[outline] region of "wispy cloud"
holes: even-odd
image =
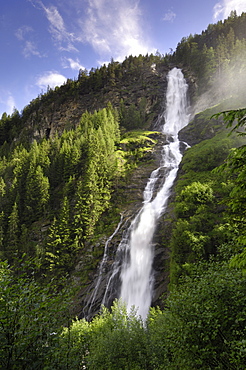
[[[48,71],[43,74],[44,75],[39,76],[36,82],[36,85],[41,89],[45,89],[49,86],[51,88],[55,88],[56,86],[60,86],[66,82],[67,80],[67,78],[61,74],[55,71]]]
[[[19,41],[23,44],[22,54],[23,54],[25,58],[27,58],[33,55],[34,56],[42,57],[46,56],[44,55],[39,51],[37,46],[34,41],[31,40],[31,36],[33,32],[33,28],[29,26],[25,25],[21,27],[15,32],[15,35]]]
[[[49,22],[49,31],[51,34],[53,39],[58,46],[60,50],[73,51],[77,51],[76,47],[73,44],[76,38],[74,34],[67,31],[63,18],[58,10],[55,6],[46,7],[41,1],[40,4],[42,7],[44,11]]]
[[[15,107],[15,101],[14,97],[10,94],[9,95],[6,102],[8,112],[11,113],[12,113]]]
[[[239,15],[243,12],[246,11],[246,0],[220,0],[214,7],[213,12],[213,16],[214,20],[223,19],[228,17],[232,11],[236,10],[237,14],[238,15]]]
[[[16,36],[18,40],[23,41],[25,40],[26,35],[30,33],[31,32],[33,32],[33,28],[29,26],[25,25],[21,27],[15,32],[15,36]]]
[[[144,32],[144,26],[141,22],[141,12],[138,1],[125,0],[123,3],[121,0],[88,0],[88,4],[87,13],[85,19],[80,21],[81,28],[83,36],[83,40],[92,45],[93,49],[98,53],[101,58],[110,57],[112,56],[118,60],[122,60],[127,55],[133,54],[131,55],[145,54],[150,51],[150,46],[147,40],[147,36]]]
[[[176,14],[171,10],[170,10],[164,15],[163,20],[165,21],[174,22],[172,21],[176,18]]]
[[[43,55],[38,51],[37,47],[34,42],[28,41],[27,42],[26,40],[25,45],[23,49],[23,55],[27,58],[31,56],[32,55],[40,57],[40,58],[44,56],[45,55]]]
[[[73,70],[79,71],[80,69],[84,69],[86,68],[82,65],[81,64],[78,58],[75,59],[75,60],[71,58],[64,58],[63,61],[63,68],[69,68]]]
[[[142,24],[142,15],[139,0],[99,0],[72,0],[68,5],[64,2],[56,2],[55,5],[46,6],[41,0],[29,0],[35,7],[43,11],[49,23],[48,29],[56,46],[61,51],[78,52],[78,43],[89,44],[98,55],[98,59],[105,60],[112,57],[117,60],[123,60],[128,54],[136,55],[156,52],[154,48],[148,40],[148,34],[146,28],[146,24]],[[67,14],[73,11],[73,15],[72,22],[68,22]],[[71,62],[71,68],[75,68],[75,64]]]

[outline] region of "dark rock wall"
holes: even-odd
[[[27,117],[25,124],[25,135],[27,131],[30,138],[34,138],[38,140],[44,137],[52,137],[56,133],[61,134],[64,129],[70,129],[76,127],[79,123],[82,114],[86,111],[92,112],[104,108],[109,101],[116,109],[120,104],[122,98],[126,107],[133,104],[138,108],[142,98],[146,98],[146,129],[150,129],[163,107],[163,100],[167,84],[165,77],[169,69],[163,67],[158,70],[150,68],[146,69],[141,79],[126,78],[122,81],[118,81],[116,85],[111,87],[107,86],[99,91],[84,93],[83,90],[74,90],[73,94],[66,93],[62,94],[62,90],[67,86],[62,86],[58,94],[50,97],[50,100],[33,103],[35,107]]]

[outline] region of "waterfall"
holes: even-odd
[[[108,238],[105,244],[104,248],[104,252],[102,260],[100,263],[98,271],[98,275],[94,289],[92,294],[87,301],[87,303],[83,310],[84,310],[85,316],[89,317],[91,316],[89,316],[95,303],[96,297],[101,284],[104,272],[105,267],[107,263],[108,257],[108,248],[110,243],[113,238],[118,232],[123,222],[123,214],[121,214],[120,222],[118,224],[112,235]],[[101,303],[104,304],[104,302]]]
[[[187,112],[187,100],[186,95],[188,86],[180,69],[174,68],[168,74],[167,78],[168,82],[166,96],[166,107],[158,119],[158,125],[164,121],[162,131],[166,136],[166,142],[163,146],[160,167],[152,172],[145,188],[143,195],[143,206],[130,224],[128,228],[124,230],[121,241],[118,246],[114,262],[111,269],[111,274],[106,283],[105,292],[102,301],[102,305],[110,306],[113,300],[118,296],[126,305],[129,313],[133,305],[143,320],[145,320],[151,303],[153,282],[154,282],[152,267],[154,254],[152,243],[153,236],[156,229],[158,219],[165,211],[172,186],[176,177],[179,165],[182,158],[178,136],[178,132],[188,124],[189,116]],[[104,255],[99,270],[99,274],[93,294],[87,303],[89,310],[89,315],[95,300],[97,292],[101,283],[104,267],[107,260],[108,244],[119,229],[122,222],[122,218],[116,230],[108,240],[105,245]],[[119,285],[121,285],[121,290],[119,295]]]
[[[179,148],[180,144],[178,137],[178,132],[188,124],[189,115],[187,113],[187,100],[186,95],[188,87],[180,69],[174,68],[169,73],[167,77],[168,83],[166,97],[166,107],[165,112],[159,117],[165,121],[162,131],[167,136],[167,143],[163,147],[161,164],[159,168],[153,171],[147,184],[144,193],[144,205],[132,223],[131,230],[127,247],[128,252],[122,266],[121,273],[121,279],[122,283],[120,297],[130,311],[133,305],[140,316],[145,320],[151,303],[153,279],[152,274],[153,252],[152,241],[158,219],[165,211],[171,188],[174,182],[182,156]],[[153,199],[154,192],[157,181],[165,169],[165,174],[162,185]]]

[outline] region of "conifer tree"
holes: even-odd
[[[1,211],[0,214],[0,258],[1,260],[4,256],[4,233],[5,235],[4,230],[4,211]]]
[[[28,174],[26,181],[26,220],[35,221],[39,217],[43,215],[47,207],[49,199],[49,182],[48,177],[45,176],[42,169],[40,165],[36,167],[31,167]]]
[[[15,255],[15,258],[19,252],[19,244],[20,228],[19,215],[17,203],[15,202],[13,206],[12,211],[8,219],[7,242],[8,240],[7,244],[8,248],[6,252],[6,255],[8,259],[12,259]]]
[[[53,224],[52,224],[48,238],[46,255],[46,259],[48,262],[50,270],[58,269],[61,273],[65,271],[69,271],[73,265],[78,247],[77,239],[73,232],[72,224],[70,220],[70,215],[69,202],[67,197],[65,196],[63,200],[61,211],[58,218],[54,218]]]

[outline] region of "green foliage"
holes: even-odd
[[[224,122],[226,123],[227,127],[228,128],[229,128],[233,127],[231,131],[232,134],[232,132],[242,128],[243,127],[245,131],[246,117],[246,109],[244,108],[241,109],[229,110],[221,112],[218,113],[212,116],[213,119],[213,117],[217,119],[221,116],[222,116]],[[239,131],[240,136],[241,135],[245,135],[245,133],[241,131]]]
[[[87,149],[86,158],[87,158],[82,181],[78,181],[77,196],[77,203],[75,207],[77,215],[75,219],[76,228],[83,230],[83,237],[93,235],[94,228],[102,212],[107,209],[111,195],[111,181],[115,174],[117,169],[116,147],[115,146],[119,139],[119,132],[118,123],[112,113],[110,107],[92,115],[88,114],[82,117],[81,124],[79,129],[83,132],[87,139]]]
[[[78,250],[78,240],[74,235],[71,226],[71,220],[69,203],[67,197],[64,198],[58,219],[55,218],[50,229],[47,242],[46,254],[45,258],[48,263],[48,268],[52,271],[56,271],[56,278],[62,276],[66,275],[66,273],[70,272],[77,254]]]
[[[246,234],[245,229],[245,147],[229,150],[239,145],[233,134],[229,137],[222,131],[221,118],[234,131],[244,135],[245,109],[224,112],[215,115],[207,125],[207,115],[218,111],[218,106],[197,115],[190,126],[196,136],[198,125],[204,141],[187,150],[184,156],[175,198],[173,228],[171,239],[171,292],[163,310],[153,308],[146,323],[136,316],[134,308],[129,314],[120,302],[115,302],[111,311],[104,308],[101,313],[90,322],[82,320],[67,321],[62,295],[57,287],[41,287],[33,277],[45,274],[47,283],[50,275],[61,287],[61,277],[72,271],[80,252],[84,253],[91,237],[97,239],[98,225],[105,232],[106,225],[102,222],[108,216],[107,225],[112,220],[106,212],[110,206],[113,191],[117,191],[118,183],[141,161],[149,161],[156,137],[145,131],[125,132],[129,130],[145,128],[149,116],[147,96],[152,95],[154,102],[156,86],[147,88],[146,77],[154,64],[162,74],[167,63],[180,64],[197,80],[199,93],[206,91],[225,75],[227,79],[217,87],[221,95],[240,94],[243,102],[246,40],[245,29],[246,13],[238,17],[233,12],[228,19],[209,26],[202,34],[183,38],[172,55],[129,56],[121,63],[112,61],[107,66],[80,72],[77,80],[69,80],[61,88],[50,89],[29,104],[20,115],[16,110],[12,116],[3,115],[0,122],[0,258],[6,259],[17,268],[23,252],[33,256],[35,269],[32,274],[24,268],[24,276],[17,270],[15,274],[3,263],[0,269],[0,367],[4,369],[182,369],[244,369],[246,348],[245,327],[246,316],[245,305]],[[94,93],[99,99],[105,92],[117,95],[118,112],[109,104],[106,108],[94,113],[85,112],[79,123],[68,122],[63,132],[38,142],[27,143],[23,128],[31,115],[34,128],[38,127],[43,112],[70,101],[79,102],[86,98],[89,102]],[[142,89],[133,101],[129,90]],[[95,259],[85,266],[86,271],[97,263]],[[227,158],[220,170],[213,171]],[[241,82],[235,81],[235,69]],[[100,256],[101,250],[96,250],[93,255]],[[119,126],[124,136],[120,138]],[[151,88],[151,94],[144,94]],[[236,99],[237,107],[241,103]]]
[[[234,243],[234,254],[237,255],[243,248],[239,246],[245,245],[244,220],[244,213],[243,206],[245,198],[244,189],[244,162],[243,148],[231,149],[244,143],[243,137],[239,139],[234,133],[230,136],[223,130],[211,139],[205,140],[187,150],[184,155],[179,179],[175,187],[176,195],[174,206],[176,218],[173,223],[173,228],[170,245],[171,249],[170,280],[171,278],[170,290],[179,282],[179,277],[188,273],[187,264],[196,263],[200,260],[208,260],[211,254],[216,255],[222,245],[229,245]],[[208,116],[205,111],[204,119]],[[242,267],[243,262],[239,262]]]
[[[89,346],[91,335],[91,331],[90,324],[84,319],[78,320],[74,319],[71,325],[63,328],[59,340],[59,345],[52,348],[52,358],[49,363],[47,361],[45,368],[46,370],[61,369],[70,369],[79,370],[84,368],[87,364],[87,359]]]
[[[237,269],[228,269],[227,263],[210,262],[205,264],[200,264],[189,268],[189,276],[184,279],[179,287],[172,291],[163,311],[157,308],[152,308],[145,324],[136,316],[134,309],[128,314],[122,302],[115,302],[110,313],[105,307],[101,313],[89,323],[85,320],[75,320],[70,327],[64,328],[59,340],[59,345],[54,349],[52,358],[46,369],[54,367],[58,369],[68,368],[75,369],[87,368],[92,369],[188,369],[244,369],[246,335],[245,327],[246,319],[246,285],[245,276]]]
[[[17,203],[14,203],[12,211],[9,217],[8,223],[8,227],[7,231],[9,243],[8,246],[7,254],[10,260],[11,259],[17,254],[16,253],[20,254],[19,245],[20,230],[19,215]]]
[[[147,349],[148,345],[146,331],[141,319],[136,316],[134,310],[128,315],[126,309],[121,302],[115,302],[112,308],[112,313],[103,307],[102,313],[96,317],[89,323],[84,320],[79,321],[75,320],[70,328],[64,329],[58,352],[57,357],[61,356],[64,360],[64,353],[67,354],[67,367],[73,369],[80,369],[84,366],[89,369],[140,369],[149,369],[149,360],[147,354]]]
[[[50,286],[41,287],[33,280],[20,275],[15,277],[5,263],[1,263],[0,276],[0,319],[1,323],[0,334],[0,357],[1,367],[5,369],[84,369],[175,369],[244,369],[245,360],[246,286],[245,276],[239,270],[229,269],[226,263],[212,262],[189,268],[189,275],[177,289],[173,290],[166,302],[165,310],[152,309],[145,325],[136,315],[134,309],[128,314],[122,302],[115,302],[111,312],[103,307],[101,314],[88,323],[85,319],[75,321],[63,328],[62,324],[66,323],[64,294],[54,295]]]
[[[27,217],[32,221],[36,220],[45,213],[49,199],[49,181],[48,177],[44,175],[43,171],[40,165],[35,168],[30,168],[26,181],[26,199],[25,206],[27,210]]]
[[[246,263],[246,259],[245,246],[246,242],[245,225],[245,201],[246,197],[245,186],[245,178],[246,148],[244,144],[240,147],[232,150],[225,163],[217,171],[220,173],[226,173],[229,192],[229,197],[222,200],[227,207],[227,213],[226,213],[228,222],[231,228],[234,232],[234,255],[231,260],[230,266],[239,268],[245,271]],[[221,112],[215,115],[216,118],[222,116],[228,128],[231,128],[230,134],[236,131],[239,136],[245,137],[246,110],[244,109],[239,109]]]
[[[232,258],[231,262],[231,266],[238,267],[245,271],[246,265],[246,246],[245,220],[246,210],[245,206],[246,194],[245,184],[246,156],[246,149],[245,145],[233,150],[228,157],[227,162],[219,169],[227,174],[230,192],[228,198],[224,199],[224,203],[226,204],[227,208],[227,220],[234,232],[234,240],[235,246],[234,248],[235,254]]]
[[[212,188],[207,184],[203,184],[199,182],[193,182],[192,184],[185,187],[177,198],[175,209],[177,217],[178,218],[173,232],[171,245],[172,249],[172,264],[181,266],[187,262],[195,262],[208,257],[208,255],[214,251],[212,247],[213,243],[212,241],[218,233],[216,233],[214,229],[217,224],[214,205],[214,197]],[[171,278],[172,284],[175,279],[175,275],[172,270]]]
[[[41,369],[45,368],[45,362],[49,363],[53,355],[53,348],[57,345],[62,323],[66,322],[66,311],[67,299],[63,293],[53,293],[51,284],[45,287],[39,286],[33,278],[26,278],[26,268],[24,268],[25,274],[15,276],[6,263],[1,263],[0,266],[0,364],[1,369]]]
[[[245,145],[230,151],[223,165],[216,167],[219,161],[212,151],[207,150],[207,154],[203,158],[204,162],[209,161],[215,169],[212,173],[206,172],[208,163],[203,164],[195,161],[195,155],[198,148],[211,148],[211,144],[216,148],[215,142],[209,140],[190,149],[184,157],[184,163],[182,169],[186,171],[186,181],[181,181],[177,187],[178,193],[175,204],[175,210],[177,218],[173,229],[171,245],[172,250],[171,265],[171,294],[166,303],[167,308],[162,312],[155,313],[151,323],[154,331],[156,322],[158,326],[159,339],[162,335],[163,345],[154,344],[160,354],[156,356],[156,362],[161,355],[167,357],[165,368],[172,369],[180,368],[185,369],[243,369],[245,361],[245,328],[246,312],[244,308],[246,259],[245,244]],[[233,131],[239,128],[241,137],[245,122],[245,110],[222,112],[228,127],[233,127]],[[191,181],[194,176],[193,167],[196,171],[196,177],[207,181],[202,183]],[[221,158],[227,153],[231,143],[227,139],[227,147]],[[206,264],[198,262],[202,260],[208,260]],[[204,175],[197,173],[200,168]]]
[[[11,142],[12,138],[18,135],[20,129],[22,128],[20,112],[19,114],[18,110],[14,109],[14,110],[11,116],[4,113],[3,114],[0,120],[0,145],[2,145],[7,142]]]
[[[109,102],[106,108],[92,114],[87,112],[83,114],[77,128],[63,131],[62,135],[44,139],[38,143],[35,139],[31,145],[16,144],[6,157],[0,158],[0,172],[1,256],[13,262],[15,257],[20,256],[24,252],[36,258],[40,276],[44,274],[51,276],[55,274],[57,279],[73,270],[74,265],[86,241],[93,237],[100,219],[110,206],[112,191],[116,189],[119,179],[125,177],[131,169],[136,167],[138,162],[146,157],[157,141],[150,137],[150,132],[138,132],[127,135],[121,141],[120,134],[118,113]],[[141,105],[141,114],[144,115],[146,101],[142,100]],[[101,251],[96,251],[99,256]]]
[[[116,147],[120,139],[118,115],[109,103],[106,108],[93,114],[86,113],[82,116],[81,121],[77,128],[69,131],[64,131],[60,137],[57,134],[54,138],[44,139],[40,142],[34,140],[32,144],[25,146],[16,144],[6,157],[0,158],[0,201],[1,223],[1,255],[13,262],[13,257],[26,252],[34,257],[37,250],[39,251],[37,257],[42,264],[41,270],[57,271],[57,276],[71,271],[76,259],[79,249],[86,238],[92,236],[96,225],[102,213],[108,208],[112,190],[112,182],[118,174],[117,153]],[[42,223],[49,222],[44,220],[54,220],[46,234],[42,233]]]
[[[229,153],[232,146],[237,145],[237,140],[233,137],[229,138],[226,132],[222,132],[207,140],[204,140],[200,143],[185,152],[184,161],[182,168],[187,172],[193,171],[196,172],[211,171],[216,167],[223,163],[223,161]],[[206,158],[206,160],[203,159]]]
[[[146,338],[143,325],[141,321],[133,311],[128,315],[125,307],[121,304],[118,305],[114,304],[111,313],[106,310],[98,317],[93,320],[91,325],[92,335],[89,350],[88,364],[90,369],[143,369],[147,368],[146,347]]]
[[[246,13],[243,13],[239,16],[233,17],[229,16],[225,21],[220,21],[216,24],[210,25],[199,35],[197,34],[184,37],[178,44],[175,52],[170,59],[177,63],[181,63],[186,66],[196,75],[198,83],[198,89],[199,93],[205,92],[213,85],[213,94],[217,88],[217,93],[222,97],[233,93],[238,94],[244,94],[245,74],[245,46],[246,38],[245,29]],[[239,78],[235,78],[235,69]]]
[[[183,281],[179,287],[172,292],[166,303],[167,308],[162,312],[158,310],[152,310],[149,319],[149,327],[154,339],[153,344],[155,368],[175,369],[179,368],[188,370],[195,369],[245,369],[245,341],[246,337],[245,324],[246,319],[245,300],[245,277],[237,269],[229,270],[227,264],[210,263],[195,267],[190,272],[190,277]]]
[[[120,124],[126,129],[137,129],[142,128],[145,122],[145,115],[146,99],[142,99],[139,105],[139,109],[133,104],[131,104],[127,109],[125,106],[123,102],[123,100],[121,100],[120,111]]]
[[[129,170],[137,166],[140,161],[148,160],[149,157],[148,154],[151,153],[153,148],[157,142],[156,138],[154,139],[152,135],[159,135],[159,132],[147,131],[131,131],[124,134],[119,144],[119,150],[117,151],[118,159],[118,169],[122,175]]]
[[[213,191],[208,184],[203,184],[199,182],[193,182],[192,184],[185,187],[177,198],[177,202],[176,211],[178,217],[188,217],[193,215],[196,211],[200,211],[200,207],[207,204],[212,204],[214,196],[213,195]]]

